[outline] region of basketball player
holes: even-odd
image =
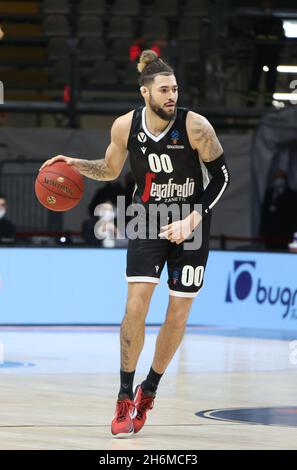
[[[211,209],[220,198],[229,183],[229,175],[221,146],[212,126],[205,117],[183,108],[177,108],[178,88],[173,69],[152,51],[142,51],[138,67],[140,74],[140,91],[146,106],[134,110],[116,119],[111,130],[111,142],[106,151],[105,158],[98,160],[83,160],[59,155],[45,162],[42,168],[58,160],[63,160],[78,169],[82,175],[98,180],[114,180],[119,176],[129,152],[130,165],[136,182],[134,201],[143,205],[147,211],[150,204],[166,203],[189,204],[200,203],[203,211],[192,210],[185,219],[173,220],[160,228],[159,238],[129,239],[127,258],[126,278],[128,282],[128,295],[125,314],[120,330],[121,356],[120,385],[115,415],[110,426],[113,437],[127,437],[140,431],[146,420],[147,411],[152,408],[160,380],[183,338],[191,305],[203,283],[203,276],[208,256]],[[144,344],[145,330],[145,320],[153,293],[166,261],[168,272],[169,301],[165,320],[158,334],[151,368],[145,380],[137,386],[133,395],[133,383],[136,366]],[[195,250],[184,250],[184,242],[201,222],[202,226],[202,246]]]

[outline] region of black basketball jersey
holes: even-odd
[[[147,128],[145,120],[145,106],[134,110],[132,122],[128,140],[128,147],[131,170],[135,179],[136,185],[133,197],[133,202],[143,204],[146,208],[150,203],[159,204],[163,203],[167,205],[174,204],[193,204],[198,201],[199,196],[208,183],[208,174],[206,168],[200,163],[197,151],[192,148],[189,141],[186,128],[186,118],[188,110],[184,108],[178,108],[175,120],[170,122],[161,134],[157,136],[152,135]]]

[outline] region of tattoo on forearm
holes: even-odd
[[[197,149],[198,147],[203,161],[210,161],[214,160],[222,154],[223,150],[217,137],[211,125],[204,122],[196,122],[195,125],[192,129],[192,134],[194,137],[194,141]]]
[[[110,176],[110,171],[104,159],[99,159],[101,160],[79,160],[76,164],[77,169],[81,172],[80,173],[92,179],[99,180],[106,180],[111,179]]]

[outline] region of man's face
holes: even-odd
[[[177,108],[176,110],[178,95],[178,87],[176,81],[175,75],[164,76],[166,75],[159,75],[155,77],[149,90],[148,104],[152,110],[156,114],[162,119],[166,121],[170,121],[175,119]]]

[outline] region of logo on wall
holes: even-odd
[[[297,288],[293,288],[286,286],[272,285],[257,274],[257,266],[255,261],[249,261],[235,260],[233,263],[233,268],[229,274],[227,284],[225,299],[225,303],[234,303],[238,301],[245,301],[254,302],[255,306],[257,306],[283,307],[282,315],[282,319],[289,318],[297,320],[297,310],[296,306],[297,294]]]
[[[256,265],[256,261],[233,261],[233,271],[229,274],[226,295],[225,301],[230,303],[237,299],[238,300],[243,300],[247,298],[250,294],[252,289],[253,283],[253,276]]]

